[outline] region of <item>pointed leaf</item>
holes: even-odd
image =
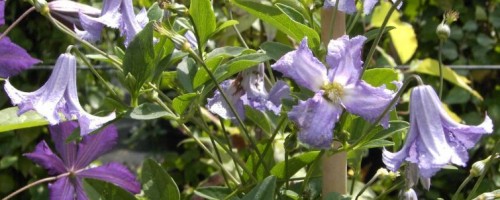
[[[84,179],[83,184],[84,189],[89,199],[112,200],[136,200],[136,199],[132,194],[121,188],[111,183],[106,182],[94,179]]]
[[[157,199],[168,200],[180,200],[180,195],[179,190],[176,184],[172,178],[168,174],[160,165],[151,159],[148,159],[144,162],[141,174],[142,187],[146,197],[153,200]]]
[[[18,109],[18,107],[9,107],[11,108],[7,108],[0,111],[0,132],[2,132],[19,129],[39,126],[43,126],[48,124],[48,122],[45,118],[34,111],[29,111],[19,116],[17,115]]]
[[[191,2],[189,10],[190,15],[192,18],[195,30],[198,37],[198,42],[201,49],[203,49],[210,36],[216,29],[216,20],[214,12],[210,0],[196,0]]]
[[[196,98],[197,94],[195,93],[188,93],[179,96],[173,99],[172,105],[175,112],[179,114],[183,114],[186,109],[191,105],[193,100]]]
[[[289,178],[302,168],[314,161],[316,159],[320,152],[318,151],[311,151],[291,158],[289,159],[285,170],[285,162],[283,161],[275,165],[271,170],[271,174],[281,179]]]
[[[244,200],[255,200],[260,199],[258,200],[271,199],[275,199],[276,180],[276,176],[270,176],[266,178],[246,195],[241,199]]]
[[[151,103],[144,103],[134,108],[126,114],[126,117],[128,117],[132,119],[141,120],[150,120],[159,118],[163,117],[166,117],[170,119],[177,119],[176,115],[167,111],[159,105]]]

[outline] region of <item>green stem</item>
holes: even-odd
[[[7,200],[24,191],[30,188],[39,184],[51,181],[53,181],[66,176],[69,176],[70,174],[68,171],[67,173],[61,174],[57,176],[49,177],[42,179],[38,180],[27,185],[15,191],[2,199],[3,200]]]
[[[286,115],[283,115],[280,120],[270,139],[267,143],[265,148],[263,152],[263,155],[266,155],[269,150],[272,146],[272,144],[275,138],[279,132],[279,131],[283,125],[287,118]],[[261,158],[257,163],[256,168],[258,168],[263,161]],[[265,171],[268,173],[269,173],[269,171]]]
[[[355,25],[358,20],[358,19],[361,14],[361,12],[357,12],[355,16],[354,15],[354,19],[350,22],[346,33],[347,33],[348,36],[350,32],[351,32]]]
[[[232,150],[232,148],[231,141],[225,128],[225,126],[223,122],[223,119],[219,117],[220,126],[223,132],[223,134],[228,146],[228,148]],[[239,177],[242,182],[244,181],[242,174],[238,166],[238,164],[234,158],[233,160],[233,164],[234,162],[235,169]],[[245,167],[247,166],[242,166]]]
[[[452,198],[452,200],[457,200],[458,198],[458,196],[462,190],[467,184],[468,183],[472,180],[473,177],[472,174],[468,174],[470,175],[468,176],[467,177],[461,184],[457,190],[454,194]]]
[[[237,37],[240,42],[244,47],[248,49],[249,48],[240,32],[237,27],[236,25],[232,25],[233,29],[237,35]],[[229,18],[229,20],[233,20],[233,16],[230,2],[226,1],[225,2],[227,6]]]
[[[355,200],[359,200],[358,199],[363,193],[366,189],[372,185],[379,176],[379,173],[378,173],[372,177],[369,181],[369,182],[366,183],[356,196],[355,199]],[[354,189],[354,183],[351,187],[351,191],[353,187]],[[351,181],[354,182],[354,181],[355,180]],[[351,194],[352,196],[352,193]]]
[[[386,190],[378,196],[374,199],[376,200],[381,199],[383,199],[381,198],[393,191],[401,187],[401,186],[405,183],[401,181],[399,182],[398,183],[393,185],[393,186]]]
[[[0,36],[0,40],[8,34],[13,28],[29,14],[35,10],[37,9],[34,7],[32,7],[27,10],[11,24]]]
[[[442,51],[443,42],[444,41],[440,40],[439,47],[438,57],[439,61],[439,75],[440,79],[439,92],[439,99],[442,99],[443,83],[443,74]]]
[[[488,169],[490,169],[495,159],[494,159],[497,155],[497,153],[498,152],[494,151],[491,156],[492,160],[491,158],[485,165],[485,170],[480,176],[476,182],[473,188],[467,197],[466,200],[470,200],[476,192],[485,176]],[[496,143],[495,147],[499,147],[497,146],[500,145],[500,140]]]
[[[411,80],[415,79],[418,83],[420,85],[424,84],[423,83],[420,77],[416,75],[411,75],[411,76],[407,78],[403,85],[399,90],[389,104],[384,110],[381,115],[379,115],[377,119],[370,126],[365,132],[354,144],[350,146],[348,150],[352,149],[356,149],[360,143],[360,142],[371,139],[373,136],[373,134],[369,134],[371,130],[377,126],[384,117],[391,109],[396,103],[403,94],[404,91],[411,81]]]
[[[393,4],[385,17],[385,18],[377,36],[370,49],[366,59],[363,67],[359,76],[360,80],[362,77],[364,72],[367,68],[370,63],[375,52],[377,46],[380,41],[382,36],[385,31],[385,29],[392,14],[400,3],[403,1],[401,0],[397,0],[397,2]]]
[[[77,36],[73,31],[69,29],[64,25],[60,22],[53,18],[50,14],[47,14],[47,17],[52,24],[56,26],[56,28],[57,28],[68,35],[72,37],[86,46],[104,56],[112,61],[114,67],[123,73],[123,69],[121,68],[122,64],[122,62],[114,58],[108,54],[99,49],[93,45]]]
[[[76,48],[73,48],[74,52],[78,55],[89,68],[91,71],[98,79],[100,81],[105,85],[106,89],[110,91],[116,99],[120,99],[119,98],[117,94],[111,87],[105,79],[101,76],[90,62],[85,56],[85,55]]]
[[[205,69],[207,73],[214,83],[217,89],[218,90],[234,115],[241,129],[243,130],[244,134],[247,138],[248,139],[251,146],[255,151],[259,159],[263,159],[263,157],[261,153],[258,149],[256,144],[252,137],[250,135],[243,122],[243,121],[234,107],[222,88],[220,86],[217,81],[217,79],[214,75],[206,65],[206,63],[191,49],[189,49],[188,53]],[[263,165],[266,171],[269,171],[269,169],[265,163],[263,163]]]
[[[319,163],[325,152],[326,151],[322,150],[320,152],[310,166],[306,174],[306,176],[302,184],[301,190],[300,190],[303,195],[305,192],[305,190],[309,182],[314,171]]]

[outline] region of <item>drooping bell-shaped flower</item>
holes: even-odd
[[[34,110],[46,118],[52,126],[61,122],[61,113],[67,120],[71,120],[77,117],[81,130],[81,135],[85,135],[99,128],[104,124],[115,118],[115,112],[104,117],[100,117],[89,114],[80,105],[77,92],[76,77],[76,58],[68,53],[60,55],[53,70],[51,75],[46,83],[40,88],[33,92],[26,92],[20,91],[13,87],[7,79],[4,86],[4,88],[7,94],[10,98],[13,104],[19,107],[18,115],[30,110]]]
[[[40,142],[35,148],[33,152],[25,154],[24,155],[47,170],[50,175],[63,175],[53,183],[49,185],[50,195],[50,199],[57,200],[86,200],[88,197],[83,188],[83,178],[88,178],[97,179],[112,183],[130,192],[135,194],[140,192],[140,185],[133,174],[124,166],[118,163],[111,163],[93,168],[87,168],[89,164],[100,156],[113,148],[117,142],[118,136],[116,128],[111,125],[103,129],[100,133],[84,136],[81,142],[77,144],[74,142],[66,142],[66,140],[77,126],[77,123],[71,121],[48,127],[55,145],[56,151],[59,155],[55,154],[49,147],[45,141]]]
[[[11,42],[9,38],[6,36],[0,39],[0,77],[5,78],[10,77],[16,75],[22,71],[32,67],[35,64],[41,62],[40,60],[33,58],[21,47]]]
[[[492,133],[493,129],[493,125],[491,120],[487,115],[483,122],[477,126],[460,124],[452,120],[443,108],[440,100],[431,86],[424,85],[413,88],[410,100],[410,126],[405,143],[400,151],[394,153],[384,150],[383,155],[383,161],[389,170],[396,171],[404,161],[416,165],[420,176],[424,178],[429,178],[446,165],[452,163],[461,166],[465,166],[468,159],[467,149],[472,148],[482,135]]]
[[[75,27],[75,32],[83,39],[94,42],[100,40],[103,27],[106,26],[112,28],[119,28],[122,36],[125,36],[125,47],[129,44],[137,33],[141,31],[148,21],[146,9],[143,9],[135,16],[132,0],[104,0],[100,18],[95,18],[81,13],[80,16],[81,23],[84,30],[80,30]]]
[[[339,0],[338,5],[338,10],[349,14],[356,12],[356,1],[354,0]],[[380,0],[363,0],[363,12],[366,14],[370,14],[372,11],[374,7],[379,1]],[[325,0],[324,3],[324,7],[327,8],[331,7],[335,7],[337,0]],[[401,7],[402,3],[398,5],[398,9]],[[398,0],[392,0],[394,4]]]
[[[279,114],[281,107],[281,99],[289,97],[290,91],[289,87],[282,81],[277,81],[269,92],[266,90],[264,82],[264,65],[260,64],[259,66],[248,69],[238,74],[237,78],[224,81],[220,85],[228,99],[234,107],[239,116],[244,120],[244,104],[260,111],[271,111],[276,114]],[[219,91],[215,91],[213,98],[208,98],[207,108],[212,112],[220,116],[225,119],[236,119],[236,117],[224,99]]]
[[[101,14],[101,10],[88,5],[73,1],[69,0],[55,0],[48,2],[49,11],[52,16],[62,20],[71,24],[71,26],[75,25],[81,27],[80,18],[79,20],[79,15],[82,14],[92,17],[97,17]]]
[[[298,85],[315,92],[315,95],[305,101],[299,101],[298,105],[294,106],[288,115],[290,119],[296,123],[300,129],[298,135],[300,141],[312,147],[325,149],[330,147],[333,137],[332,131],[344,108],[349,112],[358,115],[373,123],[377,118],[383,112],[395,95],[393,91],[386,89],[385,86],[378,87],[374,87],[359,78],[362,68],[361,52],[363,43],[366,39],[364,36],[358,36],[351,39],[347,36],[343,36],[338,39],[329,42],[326,60],[329,65],[328,68],[315,57],[307,45],[307,38],[303,39],[298,49],[286,54],[275,63],[272,68],[282,73],[286,77],[293,79]],[[381,121],[382,126],[388,127],[388,114]]]
[[[418,197],[415,191],[411,188],[407,189],[406,191],[402,191],[402,193],[400,195],[400,199],[405,200],[418,200]]]

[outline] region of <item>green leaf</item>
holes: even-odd
[[[372,140],[365,142],[367,143],[360,144],[358,148],[355,149],[357,150],[364,149],[375,148],[382,147],[391,146],[395,145],[393,144],[395,143],[387,140],[381,139],[375,139],[377,140]]]
[[[373,140],[380,139],[384,139],[393,135],[397,133],[403,132],[407,131],[409,127],[409,123],[405,121],[402,121],[399,120],[395,121],[391,121],[389,122],[389,126],[387,129],[383,129],[373,130],[378,132],[370,139]],[[373,133],[369,133],[370,135]]]
[[[210,77],[208,73],[205,69],[206,68],[200,68],[197,72],[194,78],[193,83],[193,88],[197,88],[203,84],[207,81],[210,80]],[[206,63],[208,69],[212,72],[218,67],[220,66],[224,59],[224,57],[222,54],[221,56],[213,57],[212,58],[207,60]]]
[[[14,164],[17,163],[18,159],[18,157],[16,156],[7,156],[3,157],[0,161],[0,169],[4,169],[9,167]]]
[[[207,187],[198,188],[193,192],[197,195],[205,199],[210,200],[216,200],[223,199],[227,196],[233,192],[234,191],[226,187],[216,186],[209,186]]]
[[[387,26],[392,26],[396,28],[389,32],[391,37],[392,42],[397,52],[402,63],[405,63],[410,60],[418,47],[418,43],[416,35],[414,30],[411,24],[401,21],[400,18],[401,15],[397,9],[392,14],[388,21]],[[374,27],[381,27],[382,24],[392,4],[388,2],[381,2],[381,4],[374,9],[371,20],[371,25]]]
[[[291,19],[302,24],[305,24],[305,20],[302,14],[293,8],[287,5],[280,3],[276,3],[275,6],[288,16]]]
[[[450,68],[446,66],[443,66],[443,75],[444,79],[455,85],[460,87],[466,90],[479,99],[483,100],[482,96],[468,85],[470,82],[466,77],[459,75],[454,71]],[[439,77],[439,65],[438,61],[429,58],[423,60],[412,62],[410,65],[410,72],[414,72],[426,74]]]
[[[257,2],[245,0],[231,0],[235,5],[266,22],[272,25],[279,30],[288,35],[297,41],[301,41],[304,37],[308,37],[308,44],[311,49],[316,49],[319,47],[320,41],[318,33],[314,30],[305,25],[295,21],[282,12],[281,10],[275,7],[267,5],[262,4]]]
[[[196,0],[191,2],[189,10],[190,15],[192,19],[195,30],[200,48],[203,49],[210,36],[216,29],[216,20],[214,12],[210,0]]]
[[[111,183],[105,182],[100,180],[92,179],[84,179],[83,187],[89,199],[112,200],[136,200],[136,199],[132,194],[121,188]]]
[[[248,106],[245,106],[245,114],[248,118],[249,119],[262,129],[265,132],[269,134],[274,130],[272,124],[271,125],[271,120],[268,115],[268,114],[252,108]]]
[[[197,73],[198,69],[196,65],[194,60],[192,58],[188,58],[183,60],[178,64],[177,69],[177,79],[184,90],[188,91],[189,92],[193,92],[193,82]]]
[[[161,21],[163,17],[163,11],[159,6],[157,2],[154,2],[152,6],[148,9],[147,14],[147,18],[148,16],[149,21]]]
[[[227,20],[229,21],[225,21],[217,27],[217,29],[210,35],[214,35],[221,31],[230,26],[233,26],[238,24],[240,23],[236,20]]]
[[[194,93],[188,93],[176,97],[175,99],[174,97],[172,104],[174,111],[178,113],[179,114],[183,114],[186,109],[192,104],[192,100],[196,98],[198,94]]]
[[[125,56],[123,62],[123,68],[124,72],[127,76],[131,75],[130,80],[135,79],[135,81],[127,81],[127,85],[133,97],[137,97],[139,91],[143,84],[147,81],[151,80],[154,72],[154,60],[153,35],[153,31],[152,24],[155,22],[151,22],[146,25],[142,31],[137,34],[131,42],[126,50]]]
[[[36,112],[34,111],[29,111],[19,116],[17,115],[18,109],[18,107],[9,107],[11,108],[7,108],[0,111],[0,132],[2,132],[19,129],[39,126],[43,126],[49,124],[47,120]]]
[[[246,195],[241,199],[244,200],[253,200],[260,199],[258,200],[271,199],[275,199],[276,179],[276,177],[272,176],[270,176],[266,178]]]
[[[289,178],[302,168],[311,163],[316,159],[320,152],[318,151],[313,151],[305,153],[304,153],[300,155],[293,157],[289,159],[286,168],[287,173],[286,171],[285,173],[285,162],[283,161],[279,163],[276,164],[271,170],[271,174],[281,179]]]
[[[150,120],[165,117],[169,119],[177,119],[176,115],[172,113],[168,112],[163,108],[160,106],[156,104],[150,103],[144,103],[132,109],[131,111],[127,112],[126,116],[132,119],[141,120]]]
[[[142,188],[146,197],[153,200],[159,199],[166,200],[180,200],[180,193],[178,188],[176,184],[170,175],[157,163],[151,159],[147,159],[144,163],[142,168],[141,175]]]
[[[247,49],[243,47],[230,46],[227,46],[223,47],[217,48],[208,53],[207,56],[207,61],[216,57],[221,57],[226,58],[239,56],[240,55],[250,49]]]
[[[225,64],[217,68],[216,68],[214,73],[218,80],[224,80],[237,73],[244,70],[262,63],[271,59],[270,57],[263,53],[250,53],[252,54],[248,54],[237,57],[231,60]]]
[[[364,35],[367,39],[366,39],[365,43],[366,43],[370,41],[375,39],[381,30],[381,28],[376,28],[372,29],[366,32]],[[391,30],[395,29],[395,27],[393,26],[386,26],[386,28],[384,30],[384,34],[385,34]]]
[[[295,49],[291,47],[278,42],[263,42],[265,43],[261,44],[260,48],[264,50],[266,54],[274,60],[278,60],[287,53],[291,51],[295,50]]]
[[[398,74],[394,69],[388,68],[377,68],[373,69],[367,69],[363,75],[362,79],[373,86],[377,87],[379,86],[386,85],[387,88],[391,90],[396,90],[396,86],[391,82],[398,80]]]

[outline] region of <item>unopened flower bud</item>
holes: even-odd
[[[451,32],[450,27],[446,24],[442,23],[438,25],[436,29],[436,34],[437,34],[439,39],[443,41],[447,40],[449,37]]]
[[[35,9],[43,15],[44,15],[48,14],[50,10],[48,6],[48,3],[44,0],[35,0],[33,1]]]
[[[489,157],[483,160],[478,161],[473,164],[470,171],[470,175],[474,177],[478,177],[479,176],[483,173],[484,173],[485,168],[485,164],[489,161],[491,157]]]
[[[409,200],[418,200],[418,198],[416,192],[411,188],[405,191],[401,191],[400,198],[400,199]]]

